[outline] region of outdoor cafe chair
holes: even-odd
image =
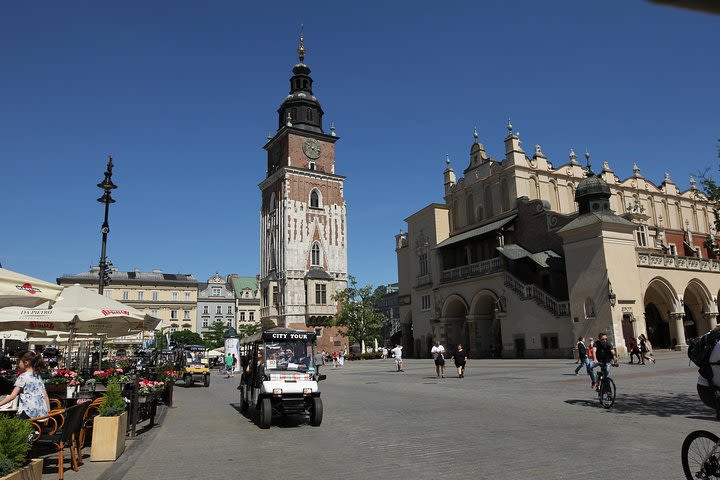
[[[62,480],[64,475],[64,460],[65,448],[70,448],[71,458],[71,466],[74,471],[78,471],[78,464],[76,456],[76,444],[79,439],[83,416],[90,403],[85,403],[41,417],[30,419],[36,429],[33,439],[35,446],[53,448],[58,455],[58,479]]]
[[[83,462],[82,449],[85,445],[87,437],[92,431],[94,424],[94,418],[99,414],[100,406],[104,402],[104,397],[100,397],[91,402],[88,402],[86,409],[83,416],[77,444],[77,456],[81,465]]]

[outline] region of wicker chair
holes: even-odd
[[[94,419],[99,413],[100,406],[104,400],[104,397],[101,397],[88,404],[83,417],[80,431],[77,443],[77,456],[80,464],[82,464],[82,449],[85,445],[88,435],[92,432]]]
[[[85,403],[61,411],[57,411],[42,417],[30,419],[35,427],[36,431],[33,437],[34,446],[52,448],[58,455],[58,479],[62,480],[64,473],[64,460],[65,448],[70,448],[71,458],[71,466],[74,471],[78,471],[78,465],[75,448],[82,426],[82,419],[89,404]]]

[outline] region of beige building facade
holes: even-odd
[[[114,269],[110,272],[111,283],[104,287],[104,295],[114,300],[124,303],[152,316],[163,320],[156,329],[173,333],[180,330],[196,331],[198,288],[198,280],[191,274],[167,274],[159,270],[144,272],[137,270],[127,272]],[[59,285],[72,285],[77,284],[97,292],[99,281],[99,267],[93,267],[87,272],[64,275],[56,280]]]
[[[230,275],[229,280],[233,287],[235,297],[237,321],[237,329],[241,332],[247,325],[256,325],[260,324],[260,305],[261,303],[259,285],[257,277]]]
[[[503,156],[499,161],[489,156],[475,133],[467,166],[459,179],[449,162],[444,172],[445,201],[431,204],[407,218],[407,232],[396,236],[403,345],[415,356],[426,356],[434,339],[453,347],[464,342],[474,356],[489,356],[491,352],[507,357],[568,357],[578,336],[594,337],[601,331],[607,332],[622,352],[629,339],[645,332],[657,348],[685,348],[689,337],[698,336],[716,325],[720,287],[720,260],[715,258],[715,221],[712,207],[691,178],[689,190],[681,191],[667,174],[659,185],[643,177],[636,164],[630,177],[621,180],[606,161],[597,175],[581,164],[572,150],[566,163],[555,167],[536,144],[532,158],[525,154],[519,138],[509,125]],[[579,211],[580,200],[587,199],[589,185],[601,190],[593,193],[604,197],[592,201],[599,210]]]

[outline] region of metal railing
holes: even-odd
[[[511,274],[507,272],[505,274],[505,285],[515,292],[524,300],[531,299],[557,317],[570,316],[570,307],[568,301],[559,301],[549,294],[537,286],[530,284],[526,284]]]
[[[503,265],[500,257],[496,257],[491,259],[445,270],[442,272],[441,279],[441,283],[451,282],[465,279],[475,277],[487,275],[498,272],[503,270]]]

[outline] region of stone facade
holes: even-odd
[[[230,280],[233,286],[235,297],[237,316],[237,330],[241,331],[244,326],[260,324],[260,293],[257,277],[243,277],[235,275],[231,275]]]
[[[279,129],[263,148],[267,151],[267,176],[259,185],[262,197],[261,214],[261,234],[260,313],[263,329],[279,326],[291,328],[314,329],[318,334],[319,347],[332,351],[347,348],[347,339],[330,323],[337,312],[337,303],[332,299],[335,292],[347,287],[347,243],[346,206],[342,191],[345,177],[335,174],[335,142],[339,139],[334,132],[327,134],[322,129],[322,109],[313,93],[309,67],[304,62],[301,54],[300,63],[294,66],[290,93],[279,109]]]
[[[199,284],[198,289],[197,312],[197,320],[196,331],[202,334],[209,330],[210,327],[213,323],[218,321],[229,327],[237,328],[235,295],[232,284],[217,273],[209,278],[207,282]]]
[[[659,185],[644,178],[635,164],[632,176],[621,181],[606,161],[596,177],[608,188],[608,208],[619,221],[580,215],[575,200],[577,190],[588,175],[571,150],[568,163],[555,168],[537,145],[531,159],[523,151],[518,135],[509,130],[502,161],[490,157],[475,136],[464,177],[457,179],[449,162],[444,172],[445,202],[431,204],[406,219],[409,231],[396,236],[401,324],[405,349],[417,356],[426,356],[435,338],[454,348],[457,343],[467,343],[473,356],[489,356],[491,346],[504,356],[568,357],[578,336],[593,337],[605,330],[622,351],[628,339],[645,332],[657,348],[684,348],[688,337],[702,334],[716,324],[720,286],[720,264],[709,245],[716,244],[713,208],[691,179],[691,188],[682,192],[667,175]]]
[[[172,332],[180,330],[186,330],[195,331],[198,287],[198,282],[192,274],[167,274],[158,269],[150,272],[142,272],[138,269],[127,272],[114,269],[110,273],[111,283],[104,287],[104,295],[133,307],[145,313],[162,320],[157,329]],[[77,274],[67,274],[58,278],[57,283],[64,286],[78,284],[96,292],[99,284],[99,267],[92,267],[90,271]]]
[[[400,315],[398,289],[398,284],[394,283],[377,287],[377,290],[381,295],[376,304],[376,308],[387,317],[387,321],[382,330],[382,345],[390,347],[393,346],[399,337],[400,331]]]

